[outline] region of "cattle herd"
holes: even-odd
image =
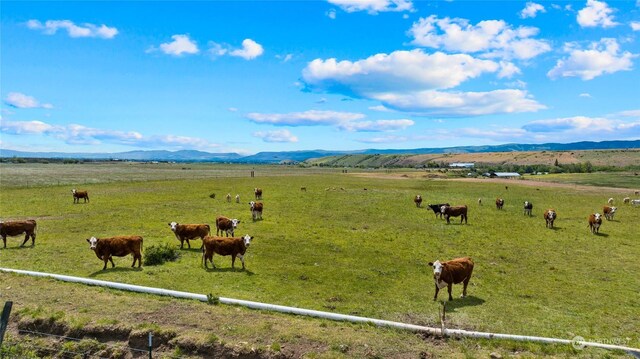
[[[231,256],[234,269],[236,256],[241,260],[243,269],[245,269],[244,255],[253,237],[247,234],[241,237],[235,237],[235,230],[241,221],[235,218],[229,218],[220,215],[216,217],[216,236],[211,236],[211,228],[207,223],[187,224],[169,221],[168,225],[183,249],[184,241],[190,249],[190,240],[201,239],[202,263],[206,269],[208,260],[215,269],[212,255]],[[133,254],[132,268],[138,263],[139,268],[142,264],[143,237],[134,236],[119,236],[99,238],[93,237],[86,239],[97,258],[104,262],[103,271],[107,268],[108,261],[114,267],[113,256],[121,257]],[[435,284],[435,301],[441,288],[448,287],[449,300],[452,300],[452,284],[464,283],[462,298],[467,295],[467,287],[473,271],[474,263],[471,258],[465,257],[442,262],[437,260],[428,264],[432,267]],[[25,235],[23,247],[31,237],[32,246],[35,246],[37,224],[35,220],[22,220],[0,221],[0,232],[3,242],[3,248],[6,248],[6,236]],[[460,224],[468,222],[468,205],[451,205],[447,203],[427,204],[437,217],[444,218],[449,225],[451,217],[460,217]],[[602,223],[602,217],[609,221],[613,220],[617,207],[613,206],[614,199],[610,197],[603,209],[603,214],[593,213],[587,217],[588,226],[592,234],[598,234]],[[252,221],[262,220],[263,203],[257,201],[262,199],[262,189],[254,188],[255,199],[249,202]],[[557,218],[557,210],[550,208],[543,212],[546,227],[552,229]],[[78,204],[82,198],[84,204],[90,201],[88,192],[72,189],[73,203]],[[529,201],[525,201],[523,207],[525,215],[532,216],[533,204]],[[640,199],[625,197],[622,203],[640,206]],[[504,198],[495,198],[496,209],[502,210],[505,203]],[[413,199],[416,207],[420,208],[423,200],[422,196],[418,194]],[[231,202],[232,197],[230,193],[225,196],[226,202]],[[240,195],[235,195],[236,204],[240,202]],[[482,199],[478,199],[478,205],[482,205]],[[301,187],[301,191],[306,191],[306,187]]]

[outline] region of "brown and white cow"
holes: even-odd
[[[72,189],[72,191],[74,203],[79,203],[80,199],[84,199],[84,203],[88,202],[89,200],[88,192],[86,191],[77,191],[76,189]]]
[[[229,193],[225,196],[227,203],[230,203],[231,201],[231,194]]]
[[[623,203],[625,204],[629,204],[630,202],[630,197],[626,197],[624,198],[623,199]]]
[[[503,208],[504,203],[504,199],[500,198],[496,198],[495,204],[497,209],[500,210]]]
[[[556,219],[557,215],[557,213],[555,209],[548,209],[544,212],[543,216],[546,222],[546,227],[549,228],[553,228],[555,219]]]
[[[613,205],[614,201],[614,198],[609,198],[607,202],[609,205]]]
[[[617,207],[609,206],[604,206],[603,209],[603,213],[604,217],[608,220],[613,220],[614,215],[616,212],[617,211]]]
[[[234,234],[234,231],[237,227],[238,223],[241,221],[237,219],[231,219],[224,216],[218,216],[216,219],[216,235],[219,236],[220,232],[225,233],[229,238],[229,233],[233,238]]]
[[[527,201],[525,201],[524,204],[524,215],[528,215],[531,216],[532,214],[532,210],[533,206],[531,202]]]
[[[210,234],[210,226],[207,224],[180,224],[176,222],[170,222],[168,224],[178,240],[179,240],[181,245],[179,249],[183,249],[183,245],[185,240],[187,242],[188,248],[190,248],[190,244],[189,240],[199,238],[203,239],[206,236]]]
[[[453,300],[452,293],[452,285],[455,284],[463,283],[463,292],[461,296],[463,299],[467,294],[467,287],[473,271],[474,263],[470,257],[463,257],[443,262],[437,261],[427,263],[433,267],[433,276],[435,284],[435,290],[434,301],[436,300],[440,289],[447,287],[450,301]]]
[[[602,223],[602,218],[601,214],[597,213],[592,213],[588,218],[588,225],[590,229],[593,234],[597,234]]]
[[[419,194],[414,197],[414,203],[415,203],[417,207],[421,207],[422,199],[421,194],[420,196]]]
[[[245,264],[244,257],[247,248],[248,248],[253,237],[248,235],[241,237],[226,237],[208,236],[203,239],[203,261],[205,268],[208,268],[207,264],[207,260],[209,260],[214,268],[213,257],[214,253],[224,256],[232,255],[232,268],[234,268],[235,258],[239,257],[242,263],[242,268],[245,269]]]
[[[262,199],[262,189],[260,188],[256,188],[254,189],[255,199],[257,200]]]
[[[90,249],[93,250],[98,258],[104,261],[103,271],[106,269],[108,261],[112,263],[112,268],[115,267],[112,256],[122,257],[132,253],[134,259],[131,267],[135,266],[136,261],[138,261],[138,268],[140,268],[142,255],[143,239],[141,236],[117,236],[113,237],[101,238],[92,237],[86,240],[90,245]]]
[[[32,246],[36,245],[35,244],[36,234],[36,229],[37,225],[35,220],[15,220],[11,221],[4,221],[0,222],[0,235],[3,241],[3,248],[6,248],[6,236],[17,236],[25,233],[25,238],[21,246],[24,246],[30,237],[32,240]]]
[[[235,198],[235,202],[238,203],[240,203],[240,195],[238,194],[236,194]]]
[[[636,206],[640,205],[640,199],[633,199],[632,201],[631,199],[631,204],[632,206]]]
[[[249,204],[250,204],[250,208],[252,215],[253,222],[259,219],[262,220],[263,204],[260,202],[251,201]]]
[[[465,225],[467,222],[467,205],[456,206],[452,206],[444,205],[441,208],[441,212],[449,225],[450,221],[450,217],[456,217],[461,216],[461,225],[464,219]]]

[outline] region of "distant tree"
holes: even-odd
[[[554,166],[557,166],[555,167],[559,166],[558,160],[556,157],[555,161]]]

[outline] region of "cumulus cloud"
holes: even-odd
[[[339,7],[345,11],[350,13],[353,12],[365,11],[374,15],[380,12],[395,12],[414,11],[413,2],[409,0],[328,0],[328,2]]]
[[[123,131],[93,128],[78,124],[60,125],[53,125],[40,121],[11,121],[0,119],[0,133],[12,135],[43,135],[61,140],[68,144],[75,145],[97,145],[105,143],[113,144],[126,145],[145,148],[164,147],[172,147],[178,149],[199,148],[208,149],[220,147],[219,145],[211,143],[204,139],[184,136],[170,135],[145,136],[135,131]]]
[[[168,43],[164,43],[160,45],[160,50],[166,54],[176,56],[180,56],[184,54],[197,54],[199,51],[198,47],[196,43],[190,39],[188,35],[182,35],[174,35],[171,37],[173,41]]]
[[[330,9],[324,14],[328,17],[333,20],[337,19],[336,18],[336,10],[334,9]]]
[[[366,115],[359,113],[328,111],[311,110],[303,112],[299,112],[275,114],[250,113],[245,116],[255,123],[264,124],[268,124],[276,126],[333,126],[342,131],[357,132],[381,132],[402,130],[413,125],[414,121],[406,119],[363,121]]]
[[[81,25],[77,25],[69,20],[47,20],[44,24],[37,20],[33,19],[27,21],[26,25],[29,29],[36,30],[42,30],[43,34],[51,35],[55,34],[60,29],[66,30],[68,35],[73,38],[87,37],[111,39],[118,34],[118,30],[114,27],[109,27],[103,24],[99,26],[89,23],[85,23]]]
[[[632,21],[631,23],[630,21],[630,26],[633,31],[640,31],[640,22]]]
[[[614,10],[610,8],[607,3],[595,0],[587,0],[586,7],[578,11],[577,20],[578,24],[582,27],[601,27],[606,28],[618,25],[620,23],[615,22],[612,14]]]
[[[263,54],[264,50],[262,46],[258,43],[250,39],[245,39],[242,43],[242,48],[230,51],[229,55],[233,56],[240,57],[246,60],[251,60]]]
[[[513,58],[523,60],[529,59],[551,50],[550,46],[547,41],[531,38],[538,34],[539,29],[534,27],[522,27],[515,28],[501,20],[488,20],[482,21],[475,25],[470,24],[468,20],[459,18],[452,19],[447,17],[440,20],[435,14],[414,23],[408,34],[413,37],[412,44],[419,46],[440,49],[450,52],[479,53],[481,57],[491,58],[498,57],[509,59]]]
[[[37,108],[52,109],[53,105],[46,103],[41,103],[31,96],[16,92],[10,92],[4,100],[6,104],[12,107],[17,108]]]
[[[533,2],[527,2],[525,7],[520,13],[520,17],[524,19],[527,18],[534,18],[536,17],[538,12],[542,12],[542,13],[546,12],[545,8],[541,5]]]
[[[597,42],[592,42],[587,49],[581,49],[577,43],[569,43],[565,44],[565,50],[569,55],[568,57],[558,60],[554,68],[547,73],[547,76],[553,79],[560,77],[579,77],[584,80],[590,80],[601,75],[614,73],[620,71],[628,71],[632,69],[633,65],[632,59],[638,56],[627,51],[622,52],[617,41],[610,38],[605,38]]]
[[[414,121],[406,119],[399,119],[397,120],[388,120],[366,121],[356,121],[346,122],[339,124],[338,128],[351,132],[385,132],[402,130],[414,125]]]
[[[272,142],[283,143],[298,142],[298,138],[290,133],[290,131],[286,130],[276,130],[272,131],[262,131],[254,132],[252,136],[260,138],[265,142]]]

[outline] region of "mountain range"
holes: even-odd
[[[134,151],[111,153],[77,153],[55,152],[30,152],[0,149],[0,158],[48,158],[71,159],[100,160],[164,161],[187,162],[221,162],[244,163],[277,163],[291,161],[299,162],[314,158],[318,158],[337,155],[360,154],[430,154],[463,153],[509,152],[540,151],[563,151],[586,150],[622,149],[640,148],[640,140],[631,140],[629,141],[612,141],[592,142],[588,141],[569,143],[522,144],[512,144],[477,146],[463,146],[440,148],[397,149],[371,149],[352,151],[311,150],[271,152],[260,152],[254,155],[244,156],[237,153],[215,153],[193,150],[170,151],[162,150]]]

